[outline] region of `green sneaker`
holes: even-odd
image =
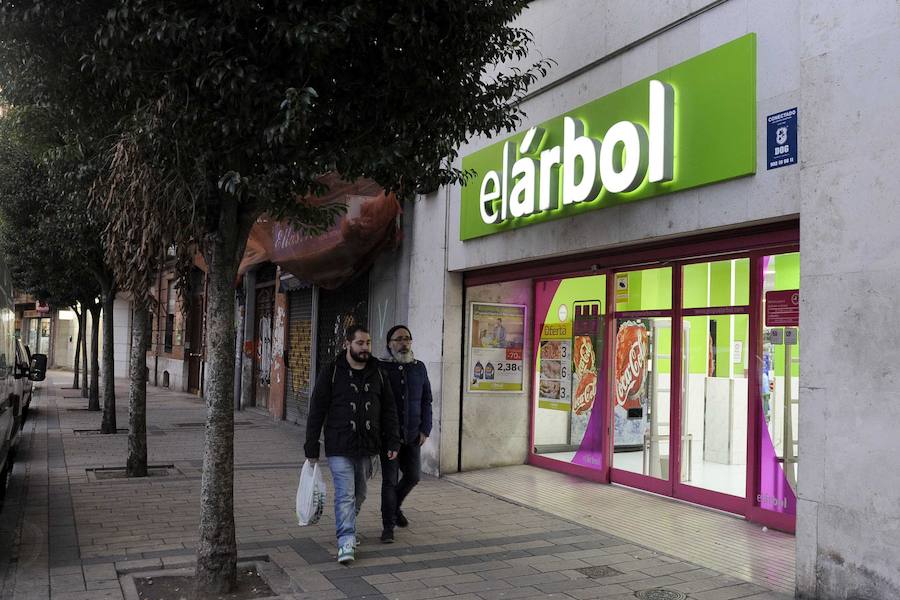
[[[353,543],[347,543],[340,547],[339,546],[337,560],[339,563],[347,565],[355,560],[355,551]]]

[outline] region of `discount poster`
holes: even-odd
[[[540,374],[539,381],[539,408],[564,411],[568,412],[571,408],[571,323],[547,323],[542,327],[538,353]]]
[[[524,373],[525,305],[470,303],[470,345],[469,349],[468,390],[479,392],[521,392],[524,388]]]

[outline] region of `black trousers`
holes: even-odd
[[[385,453],[381,453],[382,481],[382,502],[381,507],[383,526],[385,530],[393,531],[396,521],[396,515],[406,497],[419,481],[421,472],[421,447],[415,443],[401,445],[398,456],[395,460],[388,460]]]

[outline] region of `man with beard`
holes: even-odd
[[[386,460],[382,454],[382,508],[383,532],[381,538],[382,543],[392,543],[394,539],[394,526],[407,527],[409,523],[401,509],[403,501],[420,479],[421,470],[420,449],[430,435],[432,427],[432,393],[425,364],[414,358],[412,347],[412,336],[407,326],[397,325],[389,330],[387,336],[388,355],[382,362],[390,383],[397,406],[402,440],[397,461]]]
[[[380,370],[378,360],[371,355],[371,337],[363,326],[355,325],[348,328],[345,338],[345,352],[339,355],[320,372],[311,397],[304,450],[307,459],[314,462],[318,460],[320,451],[319,438],[323,425],[325,429],[325,450],[334,485],[336,533],[338,544],[338,562],[346,564],[355,560],[356,532],[356,518],[366,497],[366,483],[372,469],[372,456],[380,455],[384,464],[394,463],[401,443],[396,406],[388,379]]]

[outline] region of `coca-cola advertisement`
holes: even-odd
[[[599,359],[602,355],[602,321],[600,303],[575,303],[574,332],[572,363],[572,395],[573,399],[570,429],[572,440],[582,440],[587,430],[598,391],[601,386],[598,379]]]
[[[630,320],[619,323],[616,337],[614,399],[614,443],[615,447],[628,446],[641,446],[647,425],[649,400],[648,387],[648,367],[650,332],[650,322],[646,320]]]

